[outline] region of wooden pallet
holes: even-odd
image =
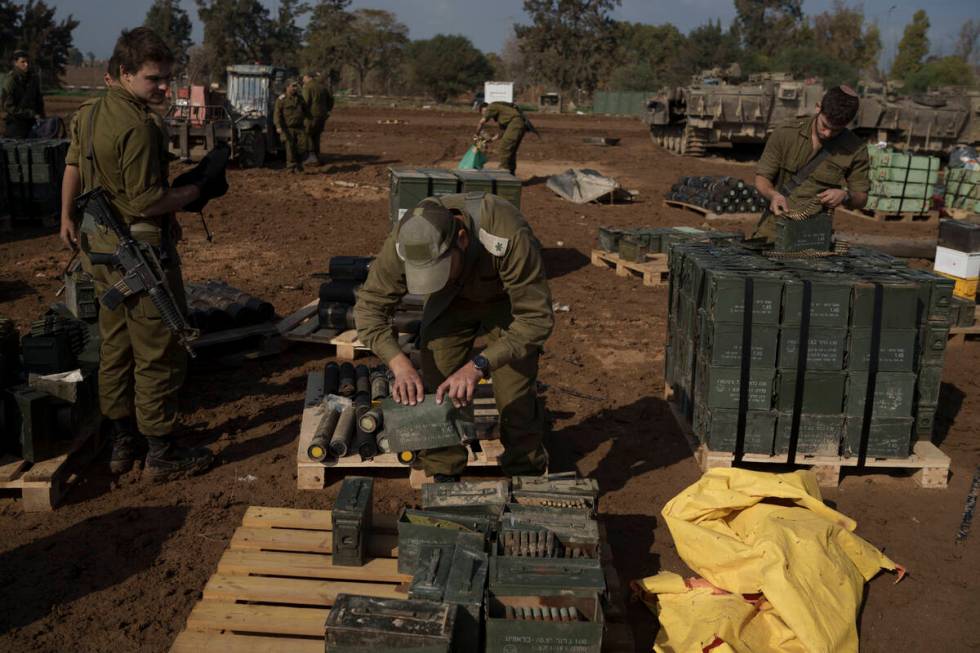
[[[929,211],[925,213],[917,212],[892,212],[863,209],[855,210],[842,207],[836,207],[836,211],[847,215],[877,222],[900,222],[909,223],[916,222],[927,223],[940,220],[938,211]]]
[[[206,584],[202,597],[188,616],[185,628],[172,644],[171,653],[199,653],[211,651],[226,653],[320,653],[324,650],[325,622],[338,593],[348,593],[389,598],[407,598],[407,586],[412,577],[397,572],[397,539],[396,516],[375,514],[368,548],[373,558],[363,567],[336,566],[332,564],[331,511],[256,507],[247,508],[241,527],[236,530],[213,575]],[[602,651],[634,651],[633,635],[625,621],[624,597],[608,546],[604,546],[603,562],[610,599],[606,610],[607,624]]]
[[[324,408],[322,404],[304,408],[297,448],[297,488],[301,490],[321,490],[328,485],[328,470],[333,468],[344,469],[356,468],[359,474],[368,473],[372,470],[398,468],[409,470],[411,486],[417,489],[427,480],[423,472],[401,463],[395,453],[382,453],[370,460],[362,461],[358,455],[347,456],[339,459],[331,459],[321,462],[310,459],[307,452],[316,429],[324,414]],[[498,439],[479,440],[479,451],[469,446],[467,466],[484,468],[499,467],[499,456],[503,453],[503,447]],[[491,417],[497,415],[497,411],[490,398],[490,404],[485,400],[475,400],[475,417]]]
[[[697,205],[675,200],[664,199],[664,206],[668,207],[690,211],[696,213],[703,218],[709,221],[722,220],[731,220],[758,221],[761,217],[761,213],[733,213],[717,214],[703,207]]]
[[[22,499],[22,507],[25,512],[41,512],[55,509],[67,493],[75,478],[76,473],[93,461],[103,448],[105,440],[101,430],[101,416],[96,413],[88,423],[82,425],[73,440],[66,443],[62,454],[41,462],[33,463],[11,456],[3,456],[0,460],[0,490],[20,491]]]
[[[918,440],[913,446],[913,454],[907,458],[867,458],[863,469],[870,468],[877,470],[914,470],[913,479],[921,488],[947,488],[950,458],[931,442]],[[690,424],[677,404],[672,400],[669,388],[665,393],[665,398],[673,416],[689,445],[702,474],[712,468],[735,466],[733,453],[728,452],[712,451],[697,439]],[[857,457],[829,456],[797,454],[795,465],[810,468],[816,475],[819,485],[823,487],[838,487],[843,469],[857,467]],[[769,455],[752,453],[744,453],[740,464],[787,464],[788,454]]]
[[[203,335],[192,342],[192,347],[199,359],[210,361],[215,360],[223,364],[239,364],[244,361],[277,355],[284,350],[287,344],[280,334],[275,321],[268,321],[260,324],[223,330]]]
[[[614,253],[602,250],[594,249],[591,254],[591,261],[594,266],[612,269],[621,277],[634,276],[641,278],[644,286],[654,287],[666,284],[669,276],[668,259],[667,254],[647,254],[648,261],[641,263],[626,261]]]

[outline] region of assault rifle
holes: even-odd
[[[191,357],[195,356],[191,343],[200,333],[192,328],[177,306],[166,280],[160,260],[152,246],[135,240],[127,229],[114,216],[102,187],[97,187],[75,199],[76,211],[80,214],[88,214],[98,226],[113,233],[120,241],[114,254],[89,253],[92,265],[104,265],[114,267],[122,273],[123,277],[105,292],[100,299],[101,304],[110,310],[115,310],[126,298],[145,291],[157,309],[164,323],[176,336],[181,345],[187,350]]]

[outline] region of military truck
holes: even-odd
[[[896,149],[927,154],[946,154],[956,145],[980,145],[980,92],[957,89],[945,89],[917,95],[897,96],[886,85],[865,85],[859,89],[862,96],[859,112],[851,127],[854,132],[872,142],[884,141]]]
[[[709,70],[696,77],[690,86],[664,89],[648,101],[648,112],[645,118],[655,143],[675,153],[696,157],[704,156],[708,147],[730,147],[741,144],[761,144],[776,126],[793,118],[811,115],[823,92],[823,86],[817,81],[796,81],[782,73],[768,73],[750,76],[742,82],[735,66],[724,71]]]
[[[261,167],[268,158],[278,156],[282,148],[273,124],[273,109],[277,96],[284,91],[286,79],[293,71],[275,66],[245,64],[227,66],[227,83],[225,92],[200,86],[177,88],[167,119],[172,151],[186,161],[191,159],[191,150],[197,148],[206,153],[219,141],[227,143],[231,149],[231,156],[241,167]]]

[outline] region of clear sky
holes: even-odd
[[[377,8],[392,11],[408,26],[411,39],[428,38],[439,33],[463,34],[468,37],[483,51],[497,52],[512,32],[513,23],[526,21],[521,0],[353,0],[352,8]],[[969,18],[980,19],[980,0],[936,0],[908,2],[900,0],[867,0],[858,3],[851,0],[848,5],[862,5],[867,19],[877,22],[881,30],[884,49],[883,62],[890,62],[904,27],[919,8],[927,10],[932,26],[929,35],[934,54],[950,54],[962,23]],[[140,24],[153,0],[46,0],[57,9],[59,18],[71,13],[82,22],[74,33],[76,46],[84,53],[91,51],[99,58],[107,58],[121,29]],[[735,17],[734,3],[727,0],[623,0],[622,5],[614,14],[616,19],[655,24],[672,23],[685,32],[710,20],[720,19],[726,26]],[[833,0],[804,0],[803,8],[808,15],[828,10]],[[182,4],[195,22],[194,38],[199,43],[202,33],[194,0],[182,0]],[[278,5],[278,0],[261,0],[272,10]]]

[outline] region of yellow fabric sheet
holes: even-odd
[[[856,619],[865,583],[882,569],[895,570],[897,565],[855,533],[856,522],[823,504],[814,474],[810,471],[776,474],[729,468],[708,470],[701,479],[668,502],[662,512],[682,560],[708,582],[686,581],[676,574],[662,573],[636,583],[652,609],[659,612],[661,627],[654,650],[662,653],[739,652],[835,653],[858,650]]]

